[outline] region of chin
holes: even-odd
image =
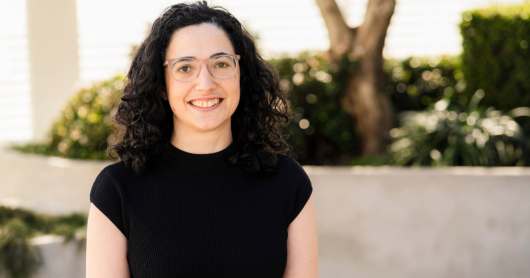
[[[222,126],[222,123],[205,123],[203,124],[198,124],[194,125],[196,129],[205,131],[209,131],[214,130]]]

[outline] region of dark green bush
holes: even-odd
[[[94,159],[105,160],[109,137],[113,128],[111,118],[111,111],[118,102],[124,86],[124,78],[121,76],[117,76],[108,80],[94,84],[92,87],[83,89],[78,92],[72,97],[67,105],[62,112],[62,116],[58,120],[54,122],[50,131],[46,142],[35,144],[31,143],[26,145],[14,146],[15,149],[25,152],[42,154],[69,158]]]
[[[403,111],[418,110],[422,110],[426,108],[431,104],[445,97],[450,97],[454,94],[460,93],[465,87],[465,83],[462,72],[460,70],[460,56],[453,57],[425,57],[421,58],[417,57],[413,57],[400,61],[389,59],[385,60],[384,69],[387,79],[387,84],[386,91],[390,98],[395,114],[399,113]]]
[[[288,141],[293,147],[294,151],[291,155],[303,164],[321,165],[326,164],[344,164],[350,161],[359,151],[359,141],[353,129],[353,120],[342,108],[340,102],[345,83],[350,74],[356,69],[358,64],[344,57],[337,62],[329,62],[321,52],[314,54],[303,52],[297,57],[284,57],[270,61],[279,73],[282,88],[287,92],[290,108],[293,112],[293,120],[284,127],[284,132],[289,135]]]
[[[4,274],[9,278],[23,278],[30,277],[42,263],[42,256],[38,248],[28,243],[29,230],[20,219],[16,218],[7,222],[2,226],[0,226],[0,274]]]
[[[64,216],[53,216],[37,214],[25,209],[15,208],[0,206],[0,274],[4,275],[8,278],[26,278],[30,277],[42,263],[42,256],[37,248],[29,243],[30,238],[47,234],[51,234],[64,236],[64,242],[67,242],[77,237],[80,238],[78,251],[83,249],[86,238],[86,231],[87,215],[76,213]]]
[[[530,166],[530,140],[524,136],[519,125],[514,121],[515,117],[529,113],[530,108],[519,108],[505,114],[491,107],[484,111],[477,109],[477,105],[484,96],[484,92],[480,89],[470,100],[467,109],[463,110],[451,105],[451,98],[445,98],[429,106],[425,111],[404,113],[401,127],[390,130],[390,135],[396,139],[389,147],[389,164],[405,166],[419,166],[423,165],[436,166]]]
[[[288,141],[295,149],[294,157],[303,164],[323,165],[328,164],[345,164],[361,153],[359,138],[353,129],[354,121],[341,107],[340,102],[344,87],[351,73],[356,70],[358,63],[354,61],[350,61],[345,57],[338,62],[331,62],[325,59],[323,53],[310,54],[305,51],[295,58],[289,57],[271,60],[280,75],[283,85],[287,90],[293,112],[293,120],[287,127],[286,133],[290,135]],[[388,78],[386,90],[396,113],[406,110],[421,110],[445,96],[452,96],[456,87],[458,92],[463,90],[463,76],[459,69],[460,63],[459,57],[443,58],[410,58],[402,61],[390,60],[385,61],[384,71]],[[310,124],[307,129],[302,129],[299,124],[302,119],[308,120]],[[372,164],[371,159],[356,160],[355,164]],[[321,78],[330,73],[331,81],[319,80],[317,75],[319,71]],[[298,84],[295,80],[301,80]]]
[[[294,152],[290,154],[303,164],[323,165],[347,164],[361,152],[359,139],[353,129],[354,121],[341,107],[340,102],[345,84],[352,72],[356,70],[358,63],[344,57],[335,62],[327,60],[323,52],[315,53],[304,52],[296,57],[286,57],[270,60],[279,73],[282,87],[287,93],[294,119],[282,129],[289,135],[288,142],[293,146]],[[60,118],[53,124],[48,141],[41,144],[31,144],[15,147],[26,152],[73,158],[106,159],[105,150],[108,145],[108,137],[111,131],[110,120],[110,112],[119,99],[123,85],[123,78],[118,76],[77,92],[72,98]],[[450,95],[461,82],[462,75],[458,69],[458,56],[450,59],[409,58],[403,61],[385,60],[385,71],[389,76],[387,90],[396,112],[407,110],[420,110],[444,96]],[[404,92],[400,90],[403,85],[408,89]]]
[[[483,89],[486,93],[481,105],[484,109],[492,105],[498,110],[507,111],[522,106],[530,106],[530,62],[530,52],[528,48],[530,41],[530,3],[514,6],[493,6],[489,8],[465,12],[460,28],[463,39],[463,58],[462,69],[467,85],[464,94],[469,98],[479,89]],[[530,121],[526,118],[516,119],[526,132],[530,132]]]

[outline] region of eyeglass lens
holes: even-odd
[[[184,58],[176,61],[172,64],[171,69],[171,73],[176,80],[183,81],[190,81],[194,79],[198,74],[200,70],[200,64],[197,60],[188,58]],[[233,57],[229,56],[216,56],[209,60],[208,66],[211,74],[215,77],[220,79],[231,77],[235,73],[236,69],[236,61]]]

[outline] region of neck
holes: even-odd
[[[228,120],[217,128],[212,130],[198,130],[190,128],[184,125],[179,125],[175,124],[171,140],[171,144],[177,148],[183,151],[194,154],[209,154],[218,152],[228,147],[232,141],[231,122],[232,121]]]

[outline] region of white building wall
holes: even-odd
[[[25,1],[16,1],[0,0],[0,144],[13,141],[22,140],[29,140],[32,135],[31,106],[29,76],[28,49],[26,13]]]

